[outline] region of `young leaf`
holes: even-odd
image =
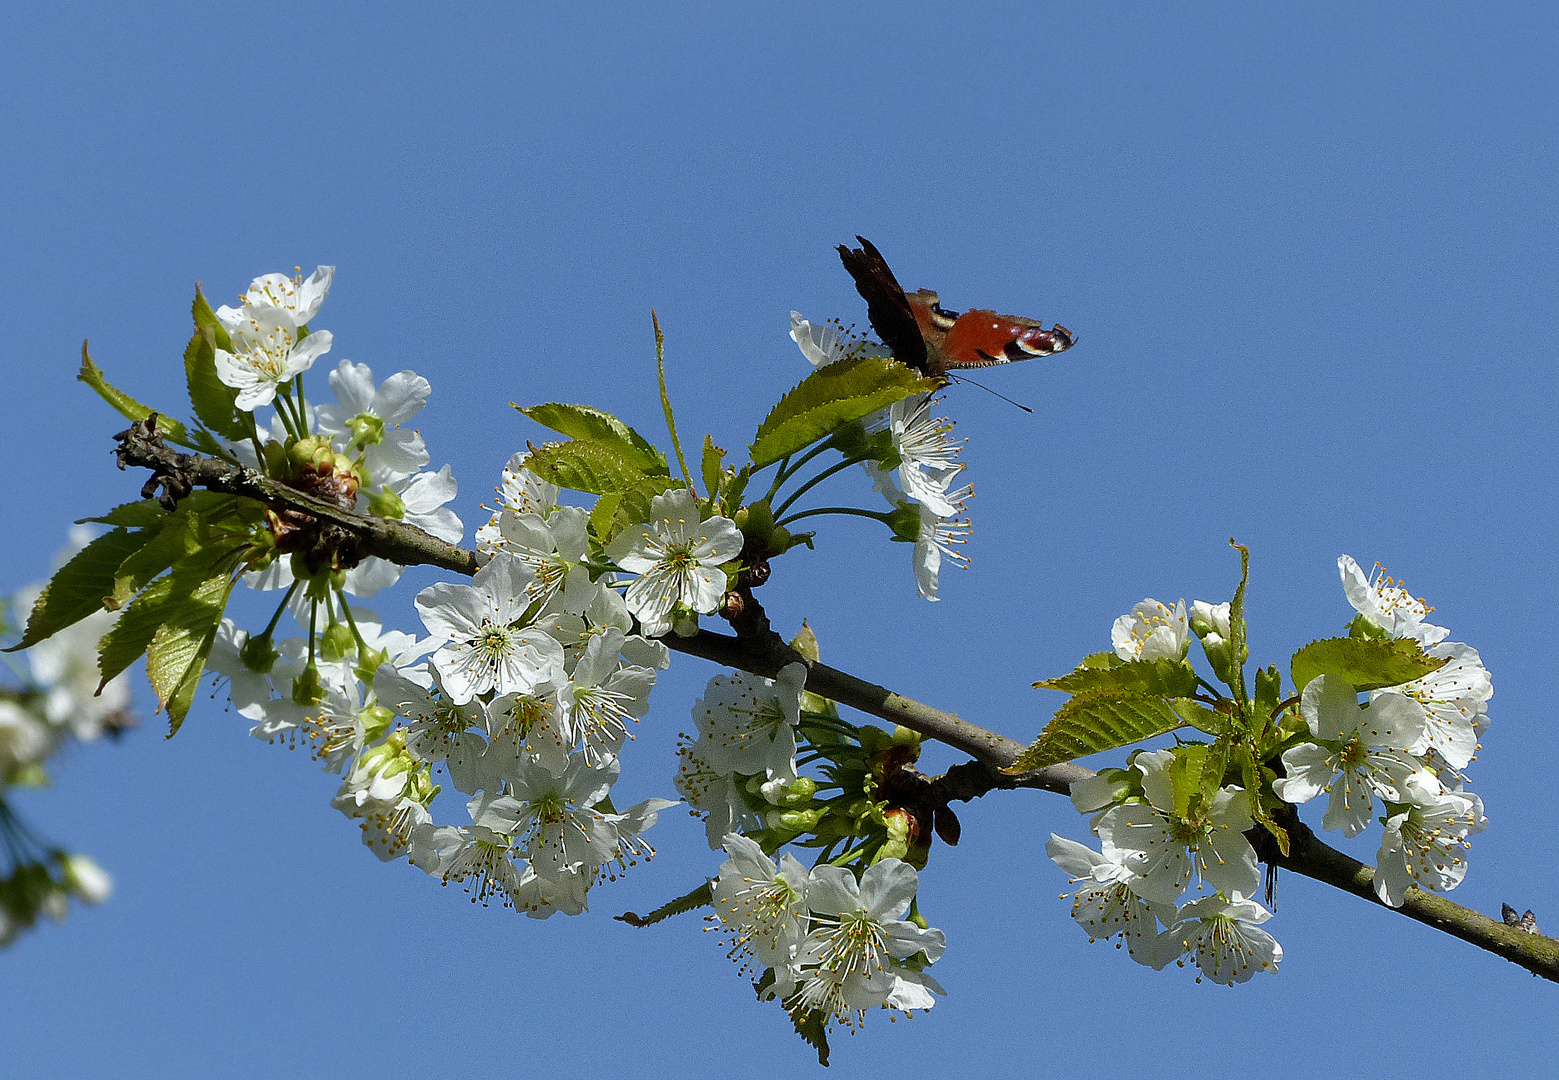
[[[590,519],[590,527],[596,538],[603,546],[615,535],[613,524],[618,506],[622,497],[620,493],[613,493],[599,496],[591,512]]]
[[[22,640],[6,652],[27,648],[105,607],[104,600],[112,594],[116,572],[121,563],[134,554],[152,537],[150,532],[129,530],[120,527],[96,538],[73,557],[56,573],[37,600],[30,615]]]
[[[1032,687],[1058,690],[1073,694],[1096,690],[1126,691],[1157,696],[1177,698],[1193,696],[1197,687],[1195,672],[1188,663],[1165,658],[1125,661],[1116,656],[1117,664],[1087,667],[1090,658],[1068,675],[1035,683]]]
[[[119,619],[100,641],[98,647],[98,661],[102,682],[106,684],[126,669],[145,652],[165,616],[175,589],[175,574],[166,573],[154,581],[122,611]]]
[[[1241,580],[1230,603],[1230,669],[1234,677],[1233,688],[1237,698],[1243,701],[1247,695],[1243,666],[1248,658],[1247,629],[1244,613],[1244,602],[1248,581],[1249,549],[1230,538],[1229,545],[1239,551],[1241,560]]]
[[[626,912],[615,918],[637,928],[650,926],[672,916],[694,910],[712,904],[712,893],[710,884],[706,881],[689,892],[662,905],[645,916],[641,916],[634,912]]]
[[[1208,734],[1219,736],[1230,733],[1234,730],[1234,718],[1227,713],[1209,709],[1192,697],[1179,697],[1170,700],[1169,705],[1186,724]]]
[[[77,378],[92,388],[117,411],[132,421],[142,420],[154,411],[108,383],[101,370],[90,358],[85,340],[82,347],[82,361]],[[158,433],[169,441],[185,446],[192,446],[184,425],[175,419],[159,412],[157,422]]]
[[[565,488],[599,495],[626,491],[646,479],[646,473],[606,443],[590,440],[575,440],[570,442],[550,443],[532,449],[526,461],[526,467],[544,480]]]
[[[249,434],[236,407],[237,390],[224,384],[218,376],[214,359],[218,346],[215,329],[208,326],[197,330],[188,343],[184,355],[188,394],[196,417],[209,429],[230,439],[243,439]],[[197,291],[197,304],[204,301]],[[200,318],[197,306],[197,324]]]
[[[168,516],[160,529],[147,532],[148,539],[140,549],[125,559],[114,574],[111,596],[107,598],[105,605],[117,611],[152,581],[194,550],[198,543],[190,528],[191,516],[181,507],[179,512]]]
[[[701,462],[701,473],[707,495],[712,505],[718,498],[720,481],[722,477],[722,463],[726,451],[713,443],[711,436],[706,435]]]
[[[81,519],[78,523],[85,523],[89,522],[136,528],[159,526],[169,517],[169,513],[156,499],[120,504],[101,516]]]
[[[159,700],[159,708],[167,711],[170,722],[169,738],[176,733],[188,712],[197,685],[218,630],[234,579],[225,571],[201,582],[176,602],[165,606],[165,618],[154,633],[146,652],[148,678]]]
[[[680,481],[668,475],[647,478],[621,494],[610,529],[610,536],[614,537],[624,529],[647,522],[651,516],[653,497],[680,485]]]
[[[1014,775],[1065,762],[1087,755],[1132,744],[1183,726],[1184,722],[1163,698],[1120,691],[1090,691],[1076,696],[1061,706],[1040,736],[1013,764],[1001,771]]]
[[[577,440],[596,442],[611,448],[624,460],[645,473],[656,474],[669,472],[666,460],[659,450],[628,425],[610,413],[585,406],[554,403],[527,407],[513,406],[520,412],[541,425]]]
[[[901,364],[881,357],[859,357],[836,362],[818,369],[786,394],[761,423],[750,450],[753,469],[761,468],[809,446],[850,421],[858,420],[911,394],[930,393],[938,387],[936,380],[922,378]]]
[[[1409,639],[1330,638],[1311,642],[1294,653],[1291,662],[1291,679],[1300,693],[1314,677],[1323,674],[1335,675],[1352,684],[1359,692],[1394,686],[1418,679],[1441,668],[1448,660],[1428,657],[1417,643]]]
[[[210,329],[213,334],[213,340],[216,347],[228,352],[232,352],[232,344],[226,327],[216,317],[198,283],[196,296],[192,306],[192,314],[196,333]]]

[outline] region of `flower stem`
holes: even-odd
[[[867,459],[861,456],[854,456],[846,458],[822,471],[800,486],[785,499],[773,512],[776,518],[783,514],[798,499],[807,491],[829,477],[851,466]]]
[[[778,526],[787,526],[792,523],[809,517],[828,514],[834,514],[866,517],[889,524],[891,516],[888,512],[878,512],[849,507],[822,507],[799,512],[777,522]]]

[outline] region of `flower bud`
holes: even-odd
[[[363,723],[366,741],[372,742],[378,739],[388,728],[395,719],[395,712],[381,705],[373,705],[363,709],[357,714]]]
[[[367,501],[369,513],[379,517],[395,520],[400,520],[404,518],[405,510],[404,502],[397,493],[385,488],[371,494]]]
[[[61,859],[65,886],[82,901],[92,904],[98,904],[108,899],[113,892],[113,881],[110,875],[88,856],[80,854],[68,854]]]
[[[346,421],[345,425],[352,435],[352,445],[362,448],[381,443],[384,437],[384,420],[371,414],[359,414]]]
[[[275,648],[272,636],[268,633],[257,637],[250,637],[239,650],[239,657],[243,664],[252,671],[263,674],[271,671],[280,654]]]
[[[320,637],[320,653],[327,662],[338,662],[355,649],[355,640],[350,628],[346,624],[337,622],[330,625]]]

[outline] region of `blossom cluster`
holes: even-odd
[[[940,400],[931,394],[906,397],[864,419],[865,433],[883,437],[888,444],[884,454],[867,458],[863,463],[877,491],[892,509],[909,520],[895,523],[895,538],[913,542],[913,567],[919,594],[927,600],[938,600],[939,576],[944,559],[966,566],[969,560],[962,550],[970,529],[965,503],[974,494],[971,485],[959,483],[965,465],[957,459],[963,444],[953,439],[953,421],[932,415]],[[813,324],[792,311],[790,335],[815,369],[856,357],[885,355],[881,347],[849,334],[836,323]]]
[[[49,760],[70,742],[90,742],[105,734],[116,735],[131,724],[128,676],[120,675],[99,687],[98,642],[117,620],[117,615],[101,610],[34,645],[26,653],[26,666],[12,664],[18,683],[0,687],[0,948],[8,945],[42,915],[63,920],[71,897],[96,905],[112,892],[112,878],[87,855],[69,852],[38,837],[11,805],[12,790],[47,785]],[[11,613],[31,610],[44,588],[40,583],[0,601],[0,629],[9,629]],[[77,526],[57,561],[62,564],[86,545],[91,535],[87,527]]]
[[[888,1008],[908,1013],[930,1008],[943,989],[924,969],[939,960],[945,948],[945,934],[908,915],[918,888],[917,870],[902,860],[890,857],[870,865],[857,878],[849,869],[824,863],[808,870],[788,852],[776,864],[756,841],[732,832],[722,839],[728,857],[711,887],[716,916],[731,936],[733,951],[768,970],[759,987],[764,997],[778,1001],[800,1022],[809,1014],[820,1014],[825,1026],[835,1023],[859,1026],[867,1009]]]
[[[1382,903],[1400,907],[1410,886],[1443,891],[1455,888],[1465,876],[1468,837],[1486,827],[1481,798],[1467,789],[1463,770],[1475,755],[1493,690],[1489,673],[1471,646],[1445,640],[1449,631],[1425,621],[1431,609],[1388,577],[1367,577],[1351,557],[1343,555],[1338,566],[1347,599],[1357,614],[1349,630],[1353,638],[1412,641],[1439,669],[1405,684],[1370,688],[1362,703],[1359,689],[1332,673],[1311,677],[1297,697],[1298,724],[1281,753],[1282,774],[1270,783],[1273,797],[1295,805],[1329,794],[1322,826],[1353,838],[1368,828],[1379,799],[1383,829],[1373,886]],[[1260,883],[1256,852],[1245,835],[1255,825],[1251,792],[1226,783],[1207,801],[1178,797],[1174,771],[1181,752],[1169,749],[1133,753],[1127,770],[1111,769],[1072,785],[1071,798],[1101,842],[1101,852],[1052,834],[1046,853],[1074,878],[1073,916],[1093,939],[1120,937],[1134,960],[1157,968],[1190,957],[1207,977],[1224,984],[1244,981],[1260,970],[1274,971],[1283,950],[1260,926],[1271,914],[1252,899]],[[1199,638],[1212,668],[1228,683],[1244,658],[1234,656],[1230,604],[1178,601],[1173,607],[1148,597],[1116,621],[1111,632],[1115,656],[1124,661],[1186,661],[1191,639]],[[1212,893],[1185,905],[1178,904],[1192,883]]]
[[[1468,837],[1486,827],[1482,799],[1467,788],[1464,770],[1476,754],[1479,737],[1489,724],[1487,705],[1493,693],[1492,680],[1477,651],[1464,643],[1446,641],[1450,631],[1425,621],[1431,609],[1388,577],[1367,577],[1351,557],[1343,555],[1338,564],[1345,592],[1364,632],[1417,642],[1430,658],[1446,661],[1438,670],[1406,684],[1371,690],[1362,705],[1353,686],[1333,675],[1319,675],[1304,688],[1300,710],[1312,738],[1283,752],[1286,775],[1272,785],[1280,798],[1298,804],[1329,793],[1322,827],[1356,837],[1369,825],[1377,797],[1384,805],[1384,834],[1378,851],[1375,889],[1382,902],[1399,908],[1410,886],[1442,891],[1453,889],[1465,878]]]

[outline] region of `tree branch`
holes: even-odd
[[[1025,747],[1018,742],[834,668],[806,659],[770,632],[734,637],[702,630],[690,638],[668,635],[661,640],[674,650],[771,678],[789,663],[808,664],[807,689],[842,704],[915,731],[970,754],[975,759],[931,780],[932,787],[943,800],[968,801],[995,789],[1034,788],[1065,794],[1074,781],[1095,775],[1083,767],[1066,763],[1014,777],[998,771],[1014,762]],[[173,452],[157,436],[154,415],[119,434],[118,462],[154,470],[143,498],[163,486],[163,504],[170,507],[195,486],[251,498],[274,509],[291,509],[316,516],[356,536],[360,554],[377,556],[402,565],[426,564],[470,577],[483,562],[478,553],[444,542],[409,524],[347,511],[242,467],[200,455]],[[1559,941],[1495,920],[1417,887],[1408,889],[1404,906],[1394,911],[1505,958],[1550,981],[1559,982]],[[1287,821],[1291,850],[1287,857],[1264,843],[1258,849],[1263,860],[1377,904],[1372,868],[1323,843],[1294,815]]]

